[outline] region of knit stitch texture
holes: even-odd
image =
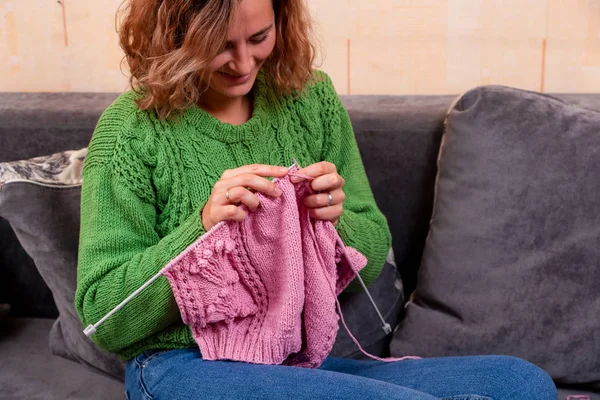
[[[282,364],[317,368],[331,351],[337,331],[336,297],[367,263],[366,258],[354,249],[345,247],[330,221],[312,220],[303,202],[305,197],[313,192],[306,181],[293,185],[287,177],[274,180],[283,193],[281,197],[269,197],[259,193],[260,206],[241,222],[223,221],[215,226],[166,266],[163,271],[171,283],[184,323],[189,325],[205,360],[231,360],[267,364]]]
[[[322,73],[316,73],[316,79],[299,96],[279,97],[260,73],[254,87],[254,107],[251,119],[239,126],[223,123],[197,106],[192,106],[176,120],[159,120],[153,112],[140,110],[135,103],[136,95],[130,91],[122,95],[103,113],[95,130],[84,165],[81,207],[81,223],[76,308],[84,326],[96,322],[205,233],[201,220],[201,213],[214,185],[225,170],[255,163],[289,166],[295,157],[303,167],[324,160],[334,163],[345,182],[344,210],[336,229],[346,245],[355,248],[369,260],[361,275],[368,285],[378,276],[390,248],[391,238],[385,217],[378,209],[369,186],[348,116],[328,77]],[[104,323],[92,339],[102,348],[128,360],[147,349],[170,349],[196,346],[190,327],[184,324],[168,280],[160,278]]]

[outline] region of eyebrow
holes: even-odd
[[[251,38],[256,38],[254,37],[260,36],[264,34],[273,28],[274,24],[272,24],[267,27],[252,35]]]

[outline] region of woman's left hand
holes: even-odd
[[[329,220],[336,226],[343,209],[343,203],[346,197],[343,190],[344,180],[337,172],[335,164],[326,161],[322,161],[303,168],[297,171],[298,174],[308,175],[314,178],[311,183],[312,189],[318,193],[307,196],[304,201],[305,206],[310,209],[309,213],[314,219]],[[291,176],[291,181],[295,183],[305,179],[297,176]]]

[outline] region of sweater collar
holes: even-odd
[[[183,117],[184,122],[201,134],[224,143],[232,143],[251,140],[264,131],[261,127],[264,127],[269,118],[273,118],[274,110],[273,108],[275,95],[267,83],[263,72],[261,70],[257,76],[253,89],[254,93],[254,100],[252,116],[249,120],[240,125],[234,125],[223,122],[201,108],[195,105],[184,112]]]

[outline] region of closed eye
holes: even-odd
[[[268,35],[266,35],[258,38],[254,38],[249,41],[254,44],[259,44],[263,42],[267,39]]]
[[[272,23],[271,25],[257,32],[250,37],[249,42],[253,44],[259,44],[265,41],[268,37],[270,32],[274,26]],[[235,44],[231,41],[227,41],[224,50],[228,49],[232,49],[235,48]]]

